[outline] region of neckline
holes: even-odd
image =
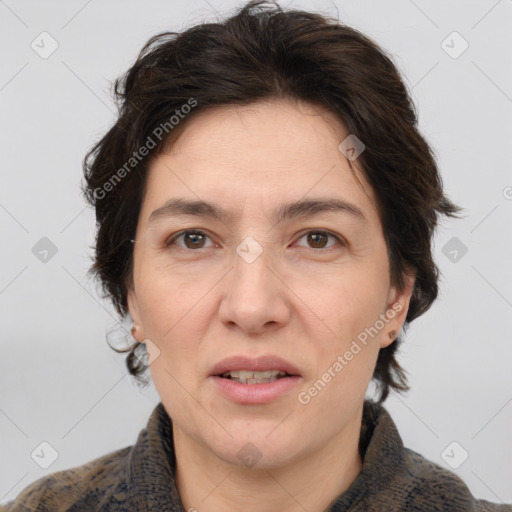
[[[140,432],[137,440],[130,454],[128,473],[128,494],[131,505],[136,509],[145,512],[164,509],[172,511],[184,511],[184,506],[181,502],[175,479],[176,460],[175,456],[172,426],[172,421],[160,401],[152,412],[146,427]],[[380,404],[369,400],[364,401],[359,446],[363,466],[361,471],[346,491],[334,499],[329,508],[329,512],[347,510],[355,503],[365,503],[387,487],[389,479],[393,476],[401,463],[403,444],[395,424],[386,409]]]

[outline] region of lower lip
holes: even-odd
[[[232,401],[243,404],[261,404],[268,403],[288,392],[297,385],[301,378],[300,376],[283,377],[269,383],[253,384],[245,384],[229,379],[215,376],[210,377],[221,392]]]

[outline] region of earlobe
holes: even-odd
[[[414,289],[415,279],[415,275],[406,274],[404,277],[404,286],[401,291],[392,286],[388,299],[389,299],[387,307],[386,316],[389,320],[386,326],[386,329],[381,338],[381,348],[386,347],[395,341],[406,319],[410,302]]]
[[[402,291],[393,286],[390,291],[388,305],[388,309],[393,309],[396,313],[395,318],[397,318],[403,323],[407,314],[410,302],[414,289],[415,279],[415,275],[406,274],[404,277],[404,285]]]
[[[134,324],[131,329],[131,333],[133,338],[137,341],[139,341],[137,337],[137,334],[138,326]]]
[[[141,321],[138,306],[137,299],[134,292],[131,290],[129,290],[127,296],[127,301],[129,313],[133,323],[131,330],[131,334],[135,340],[141,342],[144,338],[144,333],[142,332]]]
[[[380,348],[384,348],[392,344],[396,339],[398,335],[398,332],[394,329],[390,329],[392,330],[386,330],[381,337],[380,346]]]

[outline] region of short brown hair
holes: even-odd
[[[389,257],[391,283],[402,290],[406,273],[413,273],[416,279],[404,327],[427,310],[437,297],[439,271],[433,259],[431,243],[439,215],[456,217],[460,209],[444,195],[441,180],[432,149],[418,131],[416,111],[408,92],[390,56],[366,35],[329,17],[299,10],[283,10],[278,4],[259,0],[251,1],[221,23],[202,23],[180,33],[165,32],[152,37],[144,46],[134,64],[113,86],[119,113],[117,121],[104,136],[88,153],[83,162],[85,181],[83,188],[86,199],[96,210],[97,230],[94,262],[89,272],[99,279],[105,296],[111,300],[121,317],[128,316],[127,292],[133,284],[133,248],[129,240],[134,238],[145,189],[149,160],[163,151],[171,135],[178,133],[199,111],[221,105],[246,104],[270,98],[297,99],[322,105],[337,115],[350,132],[364,143],[366,149],[357,160],[376,195]],[[385,401],[391,388],[399,391],[408,390],[406,375],[396,359],[396,350],[402,341],[399,335],[395,342],[380,350],[373,378],[380,391],[379,402]],[[169,120],[181,106],[190,103],[191,97],[197,104],[179,124],[179,129],[168,129],[144,158],[133,162],[133,172],[125,166],[137,151],[145,145],[158,126],[169,126]],[[146,367],[135,355],[139,342],[117,352],[129,352],[126,361],[129,372],[141,382]]]

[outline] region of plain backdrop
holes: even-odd
[[[46,474],[79,465],[114,450],[133,444],[159,399],[153,387],[141,391],[127,374],[123,357],[107,346],[106,332],[122,330],[111,305],[100,298],[95,284],[86,278],[94,240],[94,215],[80,196],[82,156],[116,119],[110,92],[110,82],[132,65],[142,45],[153,35],[164,30],[178,30],[227,15],[241,2],[213,0],[131,1],[111,0],[25,1],[0,1],[0,131],[1,148],[0,233],[0,502],[11,500],[28,484]],[[448,196],[465,208],[466,218],[443,223],[435,238],[435,256],[442,273],[440,297],[428,313],[410,325],[400,356],[412,389],[407,395],[393,395],[384,403],[398,426],[405,445],[460,475],[475,496],[497,502],[512,502],[512,279],[511,258],[512,180],[510,151],[512,130],[511,1],[339,0],[335,1],[282,2],[280,6],[304,8],[335,16],[366,33],[393,55],[418,107],[420,128],[435,149]],[[46,447],[46,453],[57,454],[56,460],[44,470],[33,455]],[[37,257],[38,244],[50,244],[55,247],[45,263]],[[52,50],[52,44],[59,47],[46,59],[40,54]]]

